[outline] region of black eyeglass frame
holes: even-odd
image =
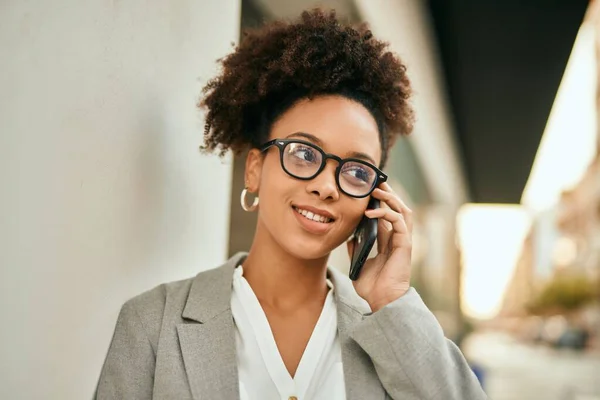
[[[336,168],[335,175],[336,184],[341,192],[353,198],[364,198],[370,196],[373,191],[382,183],[387,181],[388,176],[378,168],[370,163],[361,159],[355,158],[349,158],[343,159],[331,153],[327,153],[322,149],[313,143],[295,138],[293,139],[274,139],[265,143],[260,147],[260,151],[264,152],[273,146],[279,147],[280,162],[282,169],[289,175],[296,179],[309,181],[313,179],[321,173],[325,167],[328,159],[332,159],[338,162],[338,167]],[[321,165],[315,173],[309,177],[299,177],[291,173],[285,168],[284,161],[284,148],[290,143],[299,143],[310,147],[321,153],[322,157]],[[348,193],[341,186],[339,180],[340,172],[343,165],[348,162],[356,162],[367,166],[373,168],[376,173],[376,179],[367,194],[359,196]]]

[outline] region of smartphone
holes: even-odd
[[[377,238],[377,234],[378,218],[368,218],[367,216],[363,216],[354,234],[354,246],[349,273],[350,280],[357,280],[361,270]],[[367,207],[369,209],[374,209],[379,208],[380,204],[379,199],[371,198]]]

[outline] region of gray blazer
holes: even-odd
[[[240,252],[218,268],[200,273],[194,278],[161,285],[126,302],[122,307],[96,390],[96,399],[161,399],[227,400],[239,398],[238,377],[233,319],[230,304],[234,269],[246,255]],[[338,271],[330,270],[338,313],[338,329],[341,346],[347,400],[383,399],[410,400],[471,400],[487,398],[460,351],[454,344],[445,338],[441,327],[413,288],[404,296],[375,313],[371,313],[366,304],[356,293],[349,279]]]

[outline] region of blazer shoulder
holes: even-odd
[[[189,278],[183,280],[175,281],[161,284],[134,297],[126,301],[122,308],[122,313],[128,311],[129,318],[134,318],[138,319],[153,348],[156,351],[163,323],[169,311],[174,312],[174,309],[178,308],[174,303],[178,303],[178,299],[185,299],[194,278]]]
[[[151,319],[152,317],[163,313],[167,299],[183,292],[189,292],[189,288],[194,278],[188,278],[182,280],[164,283],[135,296],[127,301],[125,305],[134,309],[137,311],[141,319]]]
[[[192,281],[202,274],[202,272],[196,276],[180,280],[160,284],[152,288],[129,299],[126,303],[131,303],[138,307],[146,309],[154,307],[164,303],[167,298],[182,291],[189,291]]]
[[[190,317],[208,315],[229,304],[231,282],[233,278],[233,268],[245,254],[240,252],[220,266],[202,271],[190,278],[161,284],[130,299],[124,304],[122,313],[126,319],[137,318],[155,348],[162,330],[168,327],[173,328],[176,324],[183,323],[188,318],[185,313],[186,307]]]

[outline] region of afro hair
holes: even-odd
[[[203,96],[198,106],[207,110],[202,151],[213,151],[218,149],[221,156],[229,150],[237,154],[249,148],[257,148],[267,141],[271,127],[278,117],[300,99],[329,94],[341,95],[359,102],[371,112],[378,124],[382,153],[381,167],[385,164],[389,149],[397,136],[409,134],[413,128],[414,116],[410,103],[411,89],[405,66],[398,57],[388,50],[388,44],[376,39],[366,25],[352,27],[339,22],[334,11],[314,10],[303,12],[298,21],[277,21],[244,33],[244,37],[232,53],[220,60],[222,72],[203,87]]]

